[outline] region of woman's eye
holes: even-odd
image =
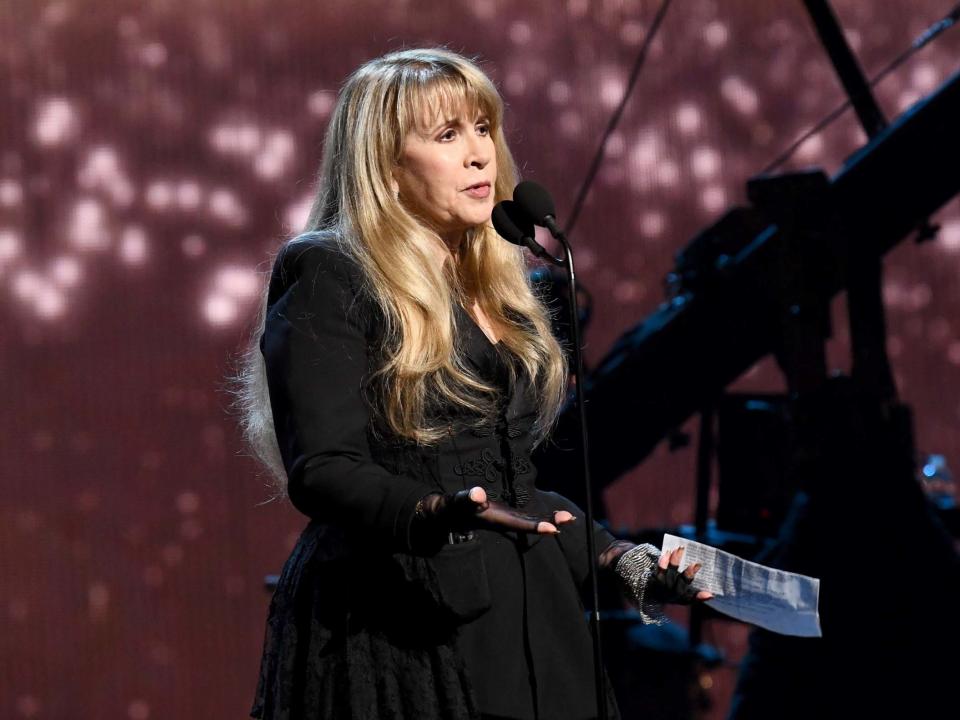
[[[454,139],[456,135],[456,131],[452,128],[443,132],[440,136],[440,140],[450,140]]]
[[[489,125],[483,124],[477,126],[477,131],[480,135],[484,136],[489,135],[490,131]]]

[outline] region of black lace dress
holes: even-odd
[[[563,497],[535,488],[536,469],[530,460],[535,405],[523,372],[509,372],[510,354],[491,343],[465,312],[458,309],[458,327],[466,356],[478,373],[497,382],[504,392],[498,413],[480,426],[451,414],[448,437],[436,446],[420,447],[398,440],[373,427],[364,396],[365,381],[374,365],[382,331],[361,288],[359,272],[331,240],[311,239],[290,244],[278,258],[273,273],[262,349],[266,359],[275,426],[288,473],[290,501],[311,519],[285,564],[270,607],[259,682],[251,716],[268,720],[356,719],[471,720],[485,716],[520,719],[580,720],[596,716],[591,640],[577,589],[586,576],[585,529],[581,511]],[[417,498],[433,490],[451,491],[481,484],[490,497],[536,513],[569,508],[579,519],[555,537],[479,530],[475,539],[423,554],[409,534]],[[603,550],[614,538],[597,527],[596,549]],[[611,719],[617,717],[616,706],[607,684]]]

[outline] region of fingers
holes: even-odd
[[[683,546],[679,546],[669,553],[662,553],[658,562],[658,567],[663,570],[667,570],[671,566],[678,569],[683,552]]]
[[[693,580],[698,570],[700,569],[701,565],[700,563],[695,563],[684,570],[683,575],[689,580]]]
[[[689,604],[695,601],[703,602],[715,598],[711,592],[694,588],[691,583],[702,566],[700,563],[693,563],[682,572],[678,571],[684,552],[684,546],[679,546],[671,551],[661,553],[657,566],[656,580],[667,593],[666,601],[682,604]]]
[[[572,514],[564,510],[554,512],[548,517],[528,515],[499,502],[486,500],[482,511],[478,512],[477,517],[484,525],[498,529],[509,529],[527,533],[550,534],[558,534],[560,525],[568,524],[576,519]]]
[[[488,526],[500,529],[509,529],[529,533],[538,533],[555,534],[559,532],[555,525],[539,518],[521,514],[506,506],[496,502],[487,501],[487,508],[477,516]]]
[[[664,570],[672,568],[678,571],[684,550],[684,546],[679,546],[672,551],[669,555],[663,553],[657,565]],[[682,574],[687,581],[692,581],[702,565],[701,563],[694,563],[686,568]]]
[[[468,490],[468,498],[478,505],[484,505],[488,499],[485,491],[481,486],[476,486]]]
[[[475,518],[487,508],[489,504],[485,491],[480,486],[468,489],[462,490],[452,495],[443,496],[443,501],[436,513],[448,527],[456,529],[468,526],[475,522]]]
[[[672,551],[670,558],[670,565],[676,568],[678,568],[680,564],[684,550],[684,546],[680,546]]]
[[[556,534],[560,532],[559,526],[571,523],[577,519],[573,514],[565,510],[559,510],[546,517],[524,514],[509,506],[489,499],[483,487],[476,486],[456,493],[451,504],[450,515],[456,522],[468,525],[501,529],[508,529],[527,533]]]

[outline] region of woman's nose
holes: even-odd
[[[493,152],[484,138],[475,138],[469,142],[467,155],[465,159],[465,166],[469,167],[474,166],[482,169],[489,163]]]

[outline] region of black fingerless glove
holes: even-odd
[[[652,599],[661,603],[666,603],[687,605],[692,604],[696,597],[698,591],[692,586],[692,581],[675,567],[671,565],[665,570],[658,566],[651,579],[651,583],[647,590]]]
[[[441,540],[453,544],[469,541],[474,538],[470,525],[476,522],[477,503],[469,498],[469,490],[462,490],[455,494],[430,493],[418,501],[414,517],[418,527],[418,534],[422,537],[430,537],[435,541]]]

